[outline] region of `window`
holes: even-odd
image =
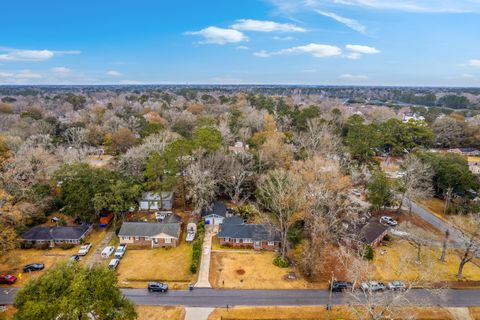
[[[164,241],[167,245],[168,244],[172,243],[172,238],[165,238]]]
[[[224,239],[225,242],[229,242],[230,240],[230,238],[226,237]]]
[[[274,242],[272,241],[268,241],[268,246],[274,246]]]
[[[123,238],[123,240],[130,240],[130,237],[126,236],[125,236],[121,238]]]
[[[139,240],[139,237],[137,236],[135,236],[135,240]]]
[[[241,239],[238,238],[236,239],[235,240],[236,243],[241,243]]]
[[[145,241],[150,240],[150,237],[145,236],[145,238],[143,239],[147,240]]]
[[[253,242],[252,239],[243,239],[243,243],[252,243]]]

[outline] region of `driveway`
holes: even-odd
[[[216,232],[215,226],[211,225],[205,225],[205,234],[202,249],[202,253],[199,272],[198,280],[194,287],[201,288],[211,288],[211,285],[209,281],[210,263],[211,258],[212,238]]]
[[[102,260],[101,253],[106,246],[108,245],[115,235],[115,231],[109,231],[96,247],[95,250],[88,260],[86,264],[87,267],[91,267],[96,264],[100,262]]]

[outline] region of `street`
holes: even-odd
[[[232,290],[210,289],[196,289],[192,291],[180,290],[172,290],[167,293],[150,293],[145,289],[121,289],[124,295],[137,305],[178,305],[188,307],[211,307],[240,306],[302,306],[325,305],[329,302],[329,292],[325,290]],[[480,299],[480,289],[466,290],[444,289],[441,295],[436,295],[425,289],[413,289],[406,294],[407,300],[416,305],[440,305],[446,307],[463,307],[478,306]],[[1,288],[0,293],[0,305],[11,304],[18,289]],[[344,304],[348,302],[349,295],[344,293],[334,293],[330,304]],[[390,292],[385,292],[377,294],[390,294]]]

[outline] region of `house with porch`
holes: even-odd
[[[386,235],[388,234],[390,227],[383,224],[376,220],[372,220],[366,224],[361,228],[359,233],[360,241],[372,247],[378,246]]]
[[[251,248],[255,250],[264,250],[275,251],[280,248],[280,234],[272,226],[264,224],[245,224],[242,219],[238,217],[225,218],[220,227],[220,231],[217,235],[221,245],[225,246],[243,248]]]
[[[154,222],[124,222],[118,234],[120,244],[126,244],[130,247],[148,247],[152,248],[163,247],[176,247],[179,243],[181,228],[181,223],[177,222],[170,223]]]

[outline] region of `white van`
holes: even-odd
[[[101,254],[102,258],[106,259],[107,258],[114,252],[115,248],[116,247],[110,246],[108,246],[104,248]]]

